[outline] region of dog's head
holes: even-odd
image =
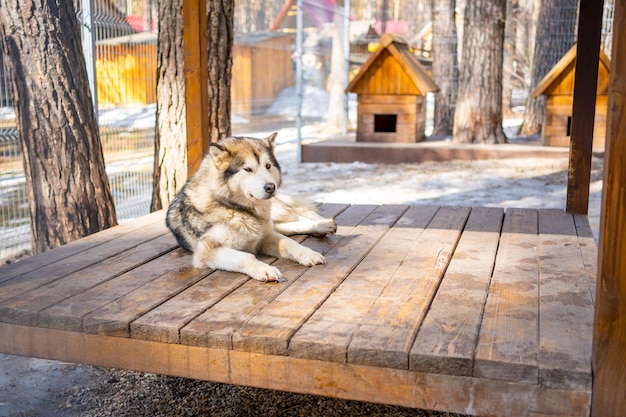
[[[229,197],[241,204],[248,205],[253,204],[258,200],[266,200],[274,196],[281,182],[281,174],[280,167],[274,155],[274,140],[277,132],[264,139],[258,139],[246,137],[232,137],[221,140],[217,143],[210,143],[209,153],[219,173],[221,182],[229,191]]]

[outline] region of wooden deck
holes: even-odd
[[[191,254],[180,250],[165,225],[161,211],[0,269],[0,352],[328,396],[479,415],[528,416],[589,416],[591,392],[591,350],[597,249],[586,217],[549,209],[510,209],[388,205],[323,205],[322,211],[338,219],[338,234],[327,238],[300,238],[308,246],[325,253],[328,264],[309,268],[284,260],[273,261],[289,279],[286,283],[264,284],[235,273],[190,268]]]
[[[493,145],[483,144],[455,144],[445,140],[430,140],[422,142],[410,143],[356,142],[354,135],[348,135],[317,141],[310,141],[302,145],[302,162],[326,162],[345,163],[354,162],[394,164],[401,163],[413,163],[430,161],[473,160],[519,158],[568,158],[570,148],[564,147],[550,147],[532,143],[513,143]],[[598,149],[597,153],[602,154]]]

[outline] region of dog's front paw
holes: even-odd
[[[325,263],[325,259],[323,255],[310,249],[306,248],[306,251],[305,251],[297,257],[297,262],[305,266],[310,266],[317,265]]]
[[[337,229],[337,224],[335,219],[323,219],[319,221],[315,226],[314,230],[311,234],[315,236],[320,236],[322,237],[327,235],[336,233]]]
[[[283,282],[284,279],[280,270],[274,267],[259,261],[259,265],[254,268],[254,271],[250,271],[248,275],[257,280],[264,282]]]
[[[200,269],[204,268],[208,268],[208,262],[199,252],[195,252],[192,259],[192,267]]]

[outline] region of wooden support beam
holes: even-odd
[[[624,164],[626,157],[626,110],[626,0],[615,0],[615,6],[609,92],[609,107],[604,174],[604,186],[600,227],[597,292],[594,329],[592,417],[626,415],[626,331],[626,170]]]
[[[579,23],[577,39],[577,51],[575,67],[575,81],[573,98],[572,127],[566,208],[568,212],[575,214],[587,214],[588,208],[592,150],[597,83],[602,21],[603,1],[591,0],[580,0]]]
[[[187,143],[187,172],[189,177],[195,172],[208,148],[210,142],[208,122],[208,61],[207,38],[206,0],[182,0],[184,69],[185,80]]]

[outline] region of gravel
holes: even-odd
[[[292,393],[201,381],[144,373],[97,368],[93,367],[94,372],[99,372],[98,383],[73,388],[66,393],[67,400],[63,407],[67,416],[112,417],[137,416],[210,416],[231,417],[266,416],[297,417],[393,416],[446,417],[461,416],[457,414],[431,412],[414,409]]]

